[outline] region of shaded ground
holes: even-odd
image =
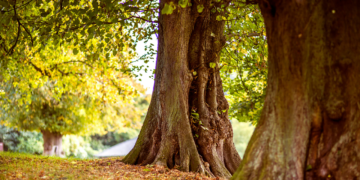
[[[56,179],[60,180],[77,179],[132,179],[166,179],[173,180],[192,179],[197,180],[201,179],[204,180],[217,179],[215,178],[211,178],[195,173],[188,173],[182,172],[176,169],[168,169],[163,167],[150,165],[146,166],[127,165],[121,162],[119,158],[95,159],[84,160],[72,158],[62,158],[39,156],[24,154],[1,152],[0,155],[0,179],[37,179],[41,180],[46,179]]]

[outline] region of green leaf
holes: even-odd
[[[199,114],[197,113],[191,113],[192,117],[196,120],[200,119],[199,118]]]
[[[11,6],[5,1],[0,1],[0,5],[6,8],[9,8]]]
[[[210,68],[215,68],[216,67],[216,63],[210,62],[210,66],[209,64]]]
[[[219,14],[216,18],[217,21],[221,21],[222,20],[222,16],[220,15]]]
[[[202,4],[197,6],[197,11],[200,13],[202,13],[204,8],[204,6]]]
[[[151,170],[147,168],[146,168],[142,170],[148,172]]]
[[[186,8],[187,4],[188,4],[188,0],[179,0],[178,4],[183,8]]]
[[[76,55],[77,55],[79,51],[77,50],[79,49],[75,48],[73,50],[73,54]]]
[[[170,4],[166,3],[165,3],[164,7],[161,11],[161,14],[165,14],[169,15],[173,13],[173,10],[177,9],[176,8],[176,7],[173,2],[170,2]]]
[[[193,71],[193,75],[196,76],[197,74],[197,72],[195,71]]]

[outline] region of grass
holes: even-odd
[[[17,153],[1,152],[0,155],[0,179],[12,180],[13,179],[45,180],[50,179],[62,180],[81,179],[117,179],[121,180],[132,179],[149,179],[153,180],[162,179],[176,180],[191,179],[197,180],[201,179],[206,180],[215,179],[217,178],[211,178],[195,173],[190,173],[182,172],[176,169],[170,169],[159,166],[150,165],[144,166],[128,165],[120,162],[120,158],[92,159],[62,158]]]

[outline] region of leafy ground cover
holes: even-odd
[[[77,179],[117,179],[121,180],[126,179],[166,179],[173,180],[192,179],[197,180],[201,179],[204,180],[217,179],[215,178],[210,178],[200,174],[191,172],[191,173],[182,172],[176,169],[170,169],[159,166],[150,165],[144,166],[128,165],[120,162],[121,158],[91,159],[61,158],[14,153],[2,152],[0,154],[0,179],[37,179],[41,180],[50,179],[64,180]]]

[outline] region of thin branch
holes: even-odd
[[[31,40],[32,45],[33,47],[33,38],[31,34],[25,26],[21,23],[20,22],[17,17],[18,24],[19,23],[29,35]]]
[[[63,0],[60,0],[60,12],[63,8]]]
[[[257,32],[253,33],[246,33],[240,34],[234,33],[226,35],[229,39],[230,38],[236,36],[241,36],[250,37],[254,37],[261,36],[262,35],[262,31],[261,33],[255,33]]]
[[[158,21],[153,21],[147,20],[143,18],[135,16],[131,16],[131,17],[123,19],[119,21],[113,22],[99,22],[102,24],[113,24],[121,22],[125,20],[127,20],[133,18],[138,18],[143,20],[147,22],[158,23]],[[97,24],[98,23],[92,22],[91,23],[83,24],[80,25],[76,27],[71,28],[68,30],[75,30],[85,26]]]
[[[57,65],[54,66],[56,67],[51,68],[54,69],[61,73],[62,76],[67,76],[71,74],[78,75],[83,75],[86,73],[75,73],[65,72],[61,70],[57,67]]]
[[[137,18],[147,22],[156,23],[158,23],[158,21],[153,21],[145,19],[141,17],[136,16],[132,16],[129,18]]]
[[[19,7],[15,7],[15,9],[18,9],[23,7],[27,5],[32,1],[34,0],[31,0],[29,1],[28,2],[21,5]],[[1,12],[9,12],[14,10],[12,9],[7,11],[2,10]],[[15,4],[14,7],[16,5],[16,1],[15,0]]]
[[[35,65],[35,64],[30,61],[29,60],[30,65],[32,65],[36,71],[40,72],[43,76],[47,76],[51,78],[51,74],[47,71],[45,70],[43,70]]]
[[[82,63],[92,68],[93,68],[93,66],[83,61],[71,60],[73,61],[68,61],[56,64],[54,65],[56,66],[61,64],[74,63]]]
[[[118,89],[119,92],[121,93],[123,91],[121,87],[117,85],[114,79],[110,79],[110,81],[111,81],[113,86]]]
[[[14,16],[16,17],[18,24],[18,31],[17,36],[15,42],[11,48],[9,49],[8,53],[10,56],[13,52],[13,50],[17,44],[20,34],[21,30],[20,24],[21,24],[17,16],[16,9],[15,4],[16,6],[16,0],[15,1],[15,3],[13,7],[14,9]]]
[[[244,80],[242,79],[241,72],[242,74],[241,68],[237,67],[239,73],[238,74],[239,78],[241,82],[241,83],[247,92],[247,93],[251,95],[251,93],[248,88],[245,84]],[[238,64],[239,64],[239,60],[236,58],[232,57],[232,56],[228,50],[226,49],[225,49],[232,59],[233,58],[237,63]]]

